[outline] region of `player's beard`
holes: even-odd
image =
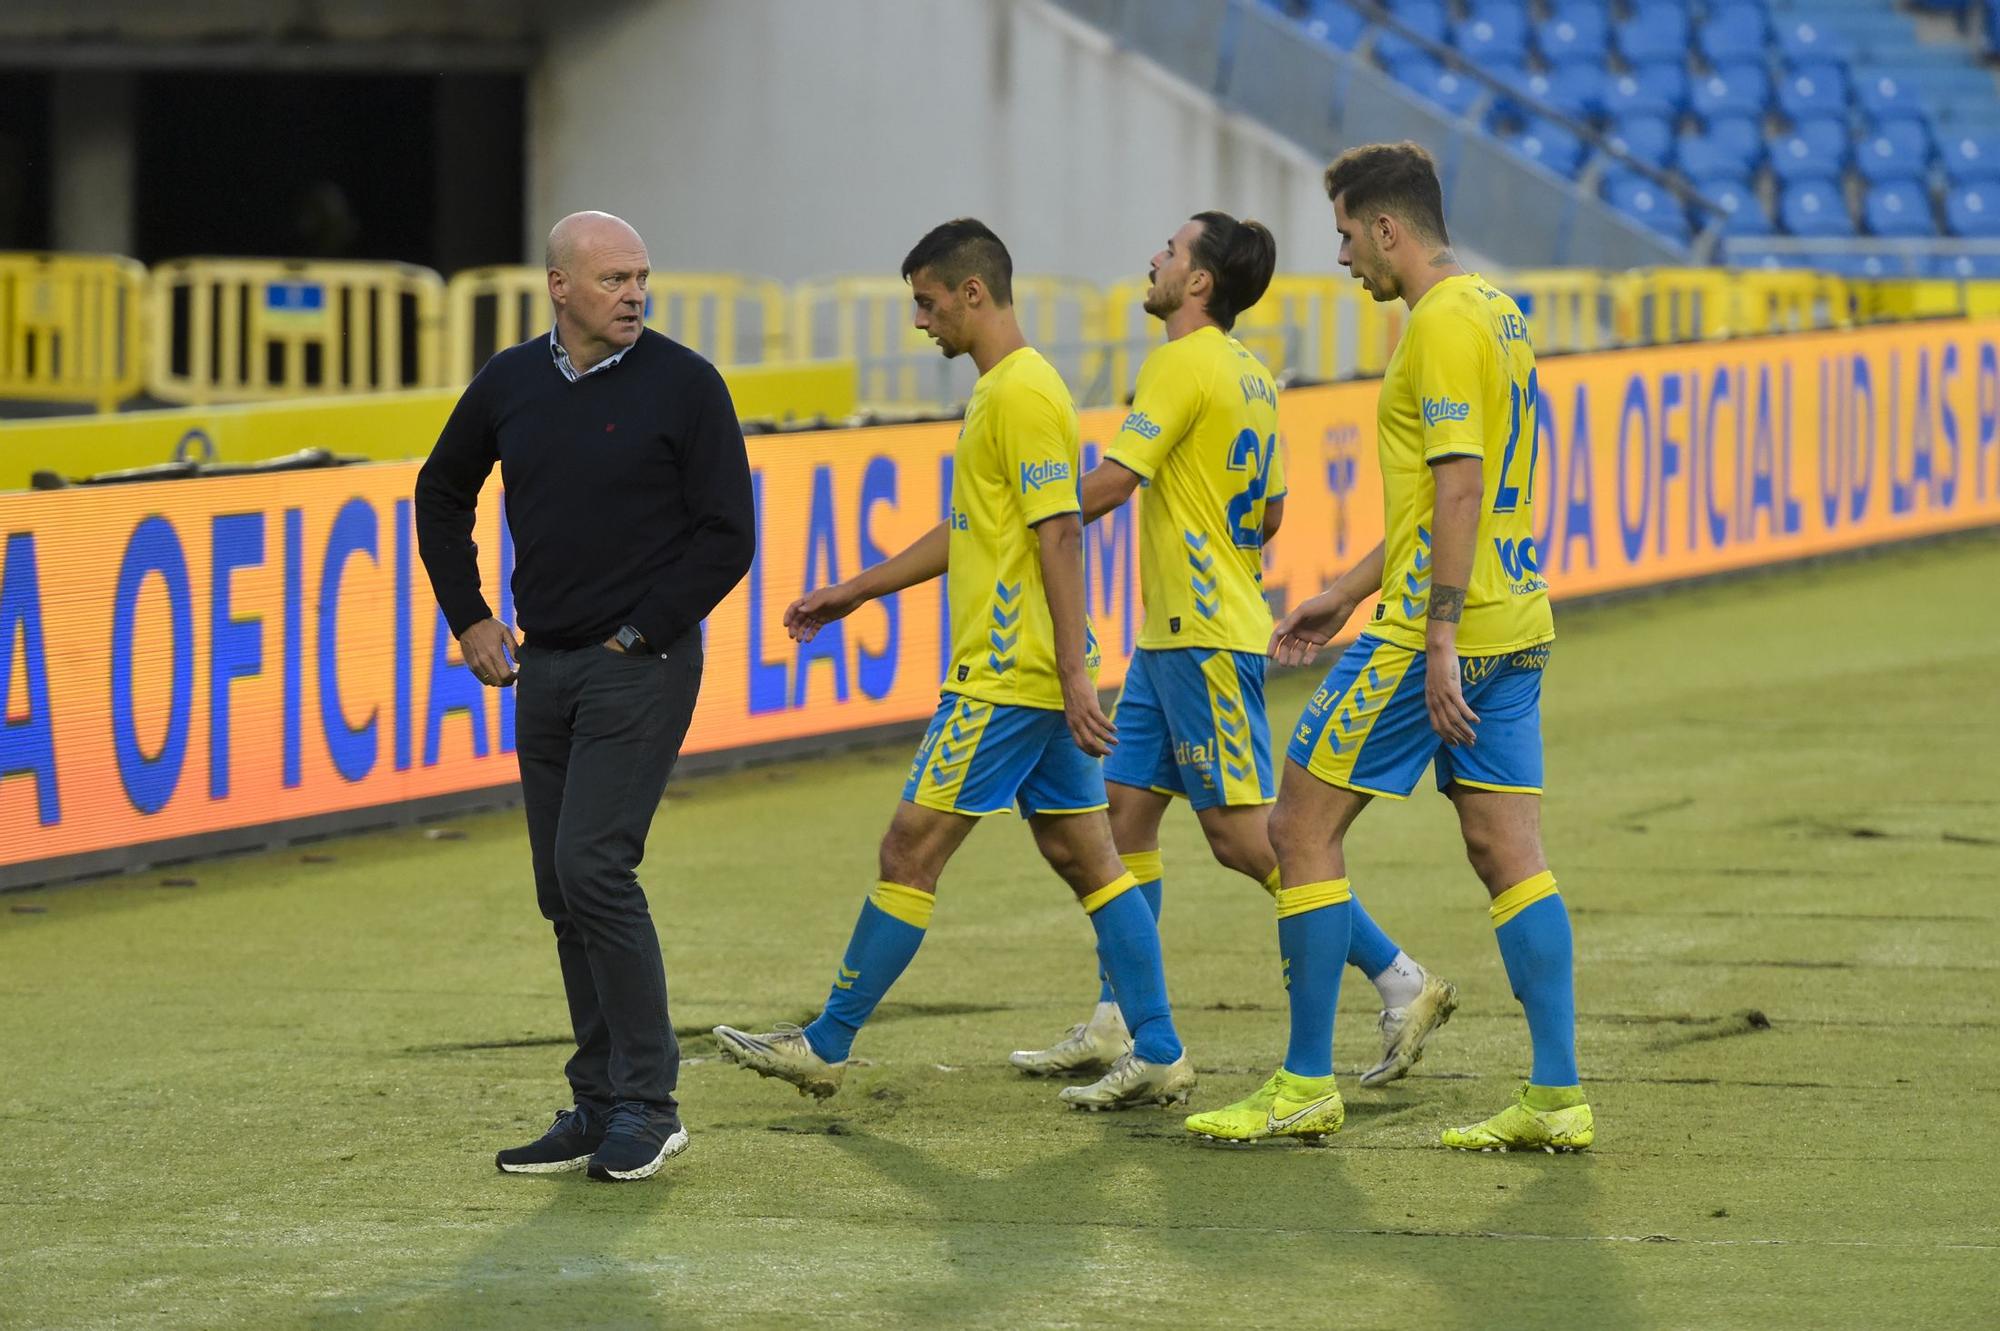
[[[1170,289],[1154,278],[1148,294],[1143,303],[1143,309],[1150,316],[1164,320],[1178,310],[1184,302],[1184,289]]]

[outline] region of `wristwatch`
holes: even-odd
[[[638,629],[628,624],[620,628],[614,638],[621,651],[628,655],[637,656],[651,654],[651,649],[643,635]]]

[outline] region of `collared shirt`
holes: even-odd
[[[569,382],[573,383],[588,375],[597,373],[617,364],[631,348],[622,348],[586,370],[579,372],[574,366],[569,354],[558,339],[556,328],[552,327],[549,337],[549,346],[556,366]]]

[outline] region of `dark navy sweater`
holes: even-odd
[[[648,329],[617,363],[571,382],[553,361],[547,333],[494,355],[464,392],[419,475],[414,498],[419,548],[439,604],[456,635],[494,614],[481,590],[472,531],[476,499],[496,460],[501,467],[505,512],[515,547],[513,586],[516,619],[528,643],[568,649],[602,642],[630,623],[660,652],[699,623],[748,571],[756,545],[747,449],[722,375],[696,352]]]

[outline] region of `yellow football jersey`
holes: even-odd
[[[995,704],[1059,709],[1063,706],[1050,613],[1043,582],[1035,524],[1059,514],[1080,512],[1080,447],[1078,418],[1073,401],[1057,371],[1032,347],[1013,351],[977,381],[955,451],[949,531],[948,590],[952,652],[942,690]],[[1095,677],[1100,655],[1086,618],[1087,664]]]
[[[1482,458],[1484,491],[1466,602],[1456,638],[1460,655],[1491,655],[1550,641],[1555,633],[1539,554],[1533,540],[1533,481],[1539,441],[1535,360],[1524,319],[1513,300],[1474,274],[1443,279],[1417,302],[1385,373],[1378,401],[1378,448],[1384,491],[1385,555],[1382,597],[1369,633],[1414,649],[1424,648],[1432,566],[1431,529],[1436,499],[1432,462],[1467,455]]]
[[[1211,324],[1156,348],[1142,365],[1132,409],[1105,455],[1141,476],[1147,488],[1140,504],[1141,584],[1145,615],[1137,646],[1149,649],[1193,647],[1264,652],[1273,624],[1262,590],[1262,526],[1267,503],[1285,493],[1278,438],[1276,386],[1269,371],[1239,342]]]

